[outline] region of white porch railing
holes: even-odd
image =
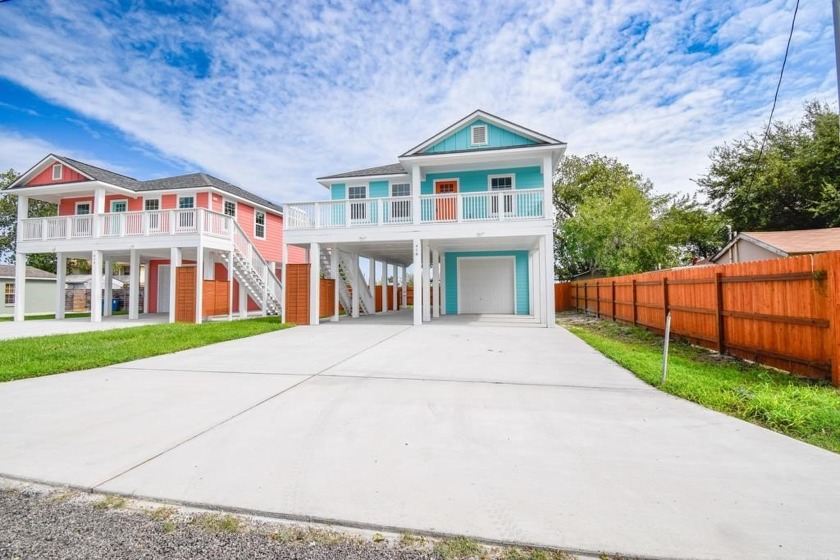
[[[394,197],[316,202],[290,203],[284,205],[284,227],[288,230],[363,227],[414,223],[416,215],[421,223],[442,223],[538,219],[545,218],[542,189],[515,190],[427,195],[421,195],[418,208],[411,197]]]
[[[32,241],[102,237],[103,238],[120,238],[125,237],[194,234],[200,234],[229,239],[233,236],[233,218],[204,209],[185,209],[137,212],[123,212],[94,215],[80,215],[25,219],[19,223],[18,234],[19,241]]]

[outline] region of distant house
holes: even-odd
[[[767,232],[744,232],[739,234],[733,239],[716,255],[709,260],[716,264],[736,263],[781,258],[797,255],[821,253],[831,251],[840,250],[840,228],[825,228],[820,229]]]
[[[92,281],[92,276],[89,274],[86,275],[80,274],[78,275],[67,275],[65,279],[66,289],[91,289]],[[115,290],[123,289],[126,282],[117,278],[112,278],[112,289]],[[105,277],[103,274],[102,278],[101,285],[105,285]]]
[[[25,301],[25,314],[29,315],[54,313],[56,308],[56,275],[27,265],[26,270],[26,291],[28,295]],[[0,294],[3,298],[0,304],[0,316],[9,316],[13,315],[14,308],[17,291],[15,284],[15,265],[0,264]]]

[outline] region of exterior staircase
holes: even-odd
[[[322,246],[320,254],[321,268],[327,276],[336,280],[339,288],[339,300],[340,304],[348,315],[352,315],[352,280],[354,276],[359,279],[359,308],[360,314],[371,314],[375,313],[374,301],[368,284],[363,275],[358,263],[358,259],[352,257],[346,253],[339,251],[339,271],[333,271],[331,265],[331,250]]]
[[[234,247],[232,269],[234,277],[256,303],[260,305],[265,315],[282,315],[283,289],[280,281],[237,223],[233,222],[234,226],[233,237],[233,243]],[[231,267],[227,253],[222,253],[222,258],[226,266]]]

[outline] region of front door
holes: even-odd
[[[110,231],[111,235],[119,235],[122,230],[122,221],[124,217],[116,214],[127,212],[127,200],[112,200],[110,210],[113,215],[108,217]]]
[[[455,221],[457,218],[456,209],[457,211],[457,197],[458,185],[457,181],[437,181],[435,184],[435,193],[441,195],[450,195],[441,197],[436,200],[435,217],[437,221]]]
[[[170,265],[159,265],[158,268],[157,313],[169,313],[170,305],[170,274],[171,272]]]

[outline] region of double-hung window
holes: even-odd
[[[350,201],[350,218],[354,221],[363,221],[367,220],[367,203],[363,200],[367,198],[367,188],[364,184],[360,186],[352,186],[348,187],[348,198]],[[362,202],[357,201],[362,200]]]
[[[13,283],[6,283],[4,289],[4,302],[6,306],[14,305],[15,301],[15,287]]]
[[[392,198],[405,198],[405,200],[392,200],[391,205],[391,221],[396,222],[411,221],[411,201],[409,197],[411,196],[411,187],[410,183],[395,183],[391,185],[391,194]]]
[[[501,196],[492,196],[491,211],[496,216],[499,212],[499,198],[503,199],[503,206],[505,214],[511,214],[513,210],[514,201],[512,192],[513,188],[513,175],[497,176],[490,178],[490,188],[491,192],[506,191],[512,191],[508,192],[500,193]]]
[[[229,200],[225,199],[223,202],[223,215],[230,217],[230,220],[228,219],[223,220],[222,227],[225,232],[229,231],[230,227],[230,222],[231,220],[235,221],[237,213],[237,206],[236,202]]]
[[[161,217],[158,212],[160,209],[160,199],[156,198],[148,198],[144,200],[144,211],[147,212],[146,217],[150,231],[160,231]]]
[[[266,213],[263,211],[255,210],[254,218],[255,222],[254,234],[256,238],[265,239],[266,235]]]
[[[63,175],[63,166],[60,164],[54,164],[52,167],[52,179],[55,181],[61,180]]]

